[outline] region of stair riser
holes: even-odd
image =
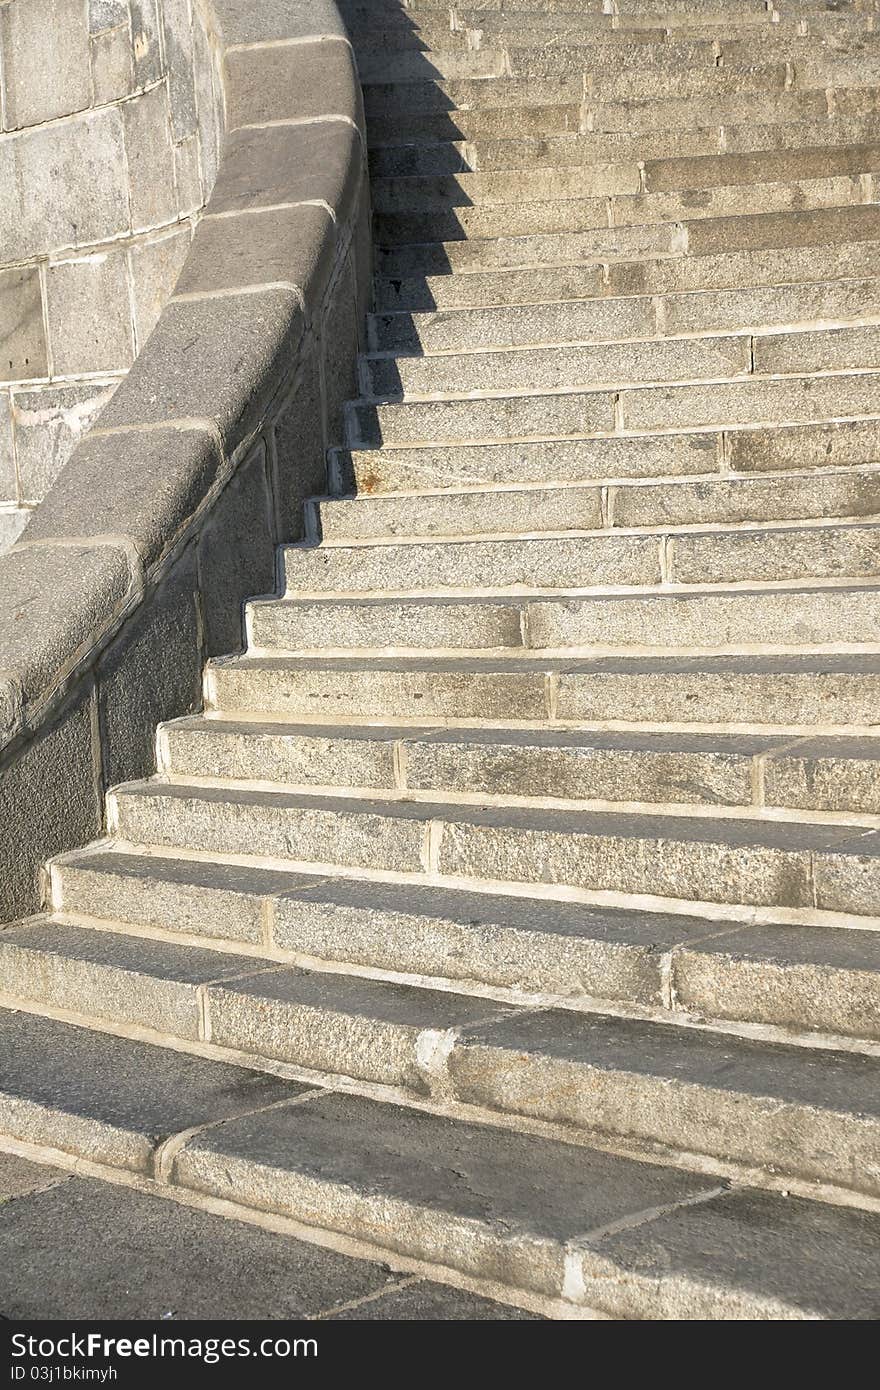
[[[876,117],[830,118],[826,115],[822,119],[803,120],[788,124],[736,125],[730,121],[711,124],[695,129],[637,132],[625,131],[570,133],[558,136],[483,137],[475,141],[448,140],[433,144],[412,144],[403,142],[370,150],[369,169],[374,178],[424,177],[506,170],[578,168],[636,160],[673,160],[685,157],[742,154],[799,150],[793,165],[804,179],[821,177],[824,169],[817,173],[818,150],[838,151],[828,172],[835,173],[835,163],[842,163],[842,172],[851,172],[851,156],[843,157],[844,148],[872,142],[876,132]],[[778,182],[779,170],[773,165],[769,177],[756,169],[758,182]],[[707,185],[718,182],[713,168]],[[810,159],[804,164],[804,149],[811,148]],[[651,190],[653,181],[649,169],[646,185]],[[871,168],[875,157],[866,154]]]
[[[368,322],[369,345],[374,352],[453,352],[457,350],[648,338],[687,333],[757,329],[761,327],[852,320],[880,315],[880,278],[735,292],[723,291],[654,298],[638,298],[478,310],[462,310],[452,315],[372,314]]]
[[[562,267],[485,272],[394,280],[379,279],[376,284],[376,310],[411,311],[531,304],[634,295],[670,295],[693,290],[727,290],[777,286],[787,283],[872,277],[876,274],[877,256],[872,226],[864,224],[865,241],[833,245],[833,228],[791,228],[787,223],[772,239],[801,236],[803,243],[769,249],[759,254],[751,249],[654,260]],[[872,215],[873,209],[858,209]],[[807,238],[815,233],[813,245]]]
[[[426,542],[435,537],[506,533],[522,534],[599,529],[603,523],[601,489],[570,487],[553,490],[472,492],[405,497],[328,501],[315,504],[317,533],[332,541],[358,541],[376,538],[424,536]],[[615,485],[606,492],[606,518],[617,527],[660,527],[665,525],[728,524],[834,517],[851,518],[880,516],[880,477],[876,470],[853,471],[846,475],[788,475],[782,488],[778,479],[747,478],[690,483],[684,480],[663,484]],[[295,550],[285,553],[290,586],[302,585],[306,578],[340,563],[335,555],[328,555],[319,571],[317,558]],[[386,559],[397,559],[401,552],[387,552]],[[536,558],[542,553],[537,546],[530,548]],[[833,549],[829,531],[821,532]],[[459,558],[470,552],[460,548]]]
[[[372,148],[408,143],[524,137],[528,138],[578,134],[623,132],[631,135],[673,130],[684,131],[705,129],[712,126],[748,126],[758,133],[768,126],[810,121],[818,123],[828,120],[832,110],[836,119],[858,119],[873,115],[878,110],[878,97],[869,89],[843,88],[835,90],[792,90],[765,95],[760,110],[760,126],[754,122],[754,94],[739,94],[695,96],[688,100],[664,99],[603,102],[589,99],[553,103],[548,99],[542,103],[432,112],[402,111],[394,118],[375,112],[368,121],[368,140]]]
[[[602,596],[506,602],[402,599],[390,598],[374,602],[289,600],[250,605],[248,631],[255,650],[293,652],[382,648],[410,650],[557,650],[694,651],[832,648],[880,643],[880,591],[831,588],[819,592],[758,590],[729,594],[651,595],[621,599]]]
[[[539,801],[545,798],[581,802],[796,809],[880,815],[880,766],[874,757],[804,751],[766,754],[745,739],[740,751],[686,751],[673,745],[657,751],[598,743],[585,736],[580,747],[546,747],[507,742],[501,729],[492,743],[419,739],[416,731],[404,738],[370,739],[296,731],[288,734],[246,725],[243,732],[225,731],[215,725],[201,730],[172,723],[164,728],[163,770],[179,779],[203,776],[241,781],[273,782],[279,785],[416,791],[425,794],[485,795]]]
[[[383,404],[355,404],[348,406],[346,420],[349,447],[358,449],[401,444],[558,438],[712,426],[818,422],[869,415],[876,409],[879,390],[875,374],[863,374],[769,379],[660,387],[633,387],[623,390],[570,391],[547,395],[485,396],[470,400],[450,399]]]
[[[424,671],[323,670],[310,673],[269,669],[247,670],[219,666],[211,670],[216,707],[232,711],[324,718],[365,718],[429,720],[546,721],[552,704],[554,720],[576,724],[723,727],[753,727],[775,729],[869,728],[875,725],[880,692],[880,677],[842,673],[722,673],[707,675],[703,672],[600,674],[587,675],[560,673],[552,687],[547,676],[539,672],[480,673]]]
[[[368,357],[362,360],[364,394],[377,399],[459,394],[482,391],[525,390],[531,385],[536,391],[603,383],[620,384],[728,378],[749,375],[752,362],[749,335],[668,342],[654,341],[583,346],[546,347],[514,353],[472,353],[410,358]],[[860,365],[867,352],[866,367],[880,360],[880,327],[874,335],[859,333],[849,352],[842,342],[831,356],[830,366]],[[756,348],[766,371],[799,369],[797,345],[774,341]],[[811,342],[803,356],[811,368],[817,353],[817,343]],[[775,366],[782,359],[787,365]]]
[[[521,483],[574,482],[586,479],[685,478],[692,474],[710,475],[720,469],[723,457],[733,473],[748,474],[815,468],[850,468],[880,458],[880,427],[874,419],[825,424],[719,432],[544,442],[446,448],[419,447],[330,454],[336,493],[360,492],[377,504],[374,510],[360,506],[323,507],[323,525],[335,527],[338,513],[345,529],[325,531],[328,538],[394,534],[398,506],[404,534],[414,532],[403,507],[418,505],[399,498],[382,500],[382,493],[411,492],[435,487],[441,477],[451,486],[470,488]]]
[[[397,548],[384,545],[373,549],[286,551],[285,569],[288,596],[421,591],[433,593],[470,587],[491,591],[530,588],[588,589],[599,585],[657,585],[662,581],[682,585],[869,577],[880,575],[880,528],[837,528],[776,531],[756,530],[717,534],[643,538],[606,536],[514,542],[420,544]]]
[[[731,212],[729,195],[690,209],[675,195],[655,195],[652,207],[635,198],[627,200],[620,222],[609,227],[606,199],[541,202],[532,227],[528,228],[527,205],[471,210],[465,207],[431,210],[422,217],[378,217],[378,239],[412,243],[376,250],[380,279],[446,276],[451,272],[489,274],[494,270],[573,266],[597,261],[609,264],[609,274],[633,273],[628,267],[689,254],[701,257],[764,250],[777,252],[809,246],[823,247],[826,255],[838,244],[877,239],[877,213],[867,205],[863,179],[812,180],[796,186],[768,185],[776,196],[755,203],[753,216],[745,207]],[[797,190],[804,190],[804,209],[795,209]]]

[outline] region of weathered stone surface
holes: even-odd
[[[213,190],[212,213],[240,212],[264,206],[317,200],[328,204],[342,223],[352,214],[361,179],[360,140],[358,132],[349,122],[331,119],[300,125],[243,129],[231,132],[224,146],[223,166]]]
[[[89,42],[92,90],[95,104],[102,105],[123,98],[131,92],[134,80],[133,69],[133,51],[128,24],[126,22],[92,34]]]
[[[73,706],[62,711],[54,720],[46,720],[36,734],[3,767],[3,797],[0,806],[0,845],[2,849],[0,880],[0,922],[38,909],[40,895],[38,877],[43,862],[47,857],[87,842],[100,833],[102,826],[102,806],[95,776],[95,751],[93,741],[93,693],[87,688]]]
[[[134,244],[129,251],[134,304],[134,323],[139,351],[143,348],[157,322],[170,290],[174,288],[190,249],[191,241],[190,228],[186,226]]]
[[[397,1252],[434,1258],[463,1271],[556,1295],[562,1288],[565,1241],[579,1231],[591,1230],[640,1210],[691,1195],[711,1185],[706,1179],[544,1140],[385,1105],[354,1096],[336,1095],[228,1125],[190,1143],[177,1159],[176,1174],[183,1186],[220,1195],[234,1191],[262,1209],[282,1210],[336,1230],[357,1219],[361,1235]]]
[[[47,352],[42,313],[42,299],[38,269],[34,268],[0,271],[0,380],[24,380],[46,375]]]
[[[126,156],[130,173],[132,230],[140,232],[174,220],[176,213],[174,178],[174,162],[169,133],[168,97],[164,86],[157,86],[123,105]]]
[[[327,1320],[418,1320],[422,1321],[453,1320],[540,1320],[539,1315],[447,1286],[420,1280],[367,1300],[343,1311],[327,1315]]]
[[[227,130],[272,120],[315,119],[333,115],[344,116],[358,124],[363,125],[362,101],[351,49],[347,41],[339,37],[275,47],[233,49],[226,59],[232,97],[227,112]],[[259,24],[264,21],[261,14],[251,22]],[[327,4],[327,12],[335,8]],[[320,12],[314,17],[320,22]]]
[[[582,1264],[586,1300],[612,1307],[625,1317],[629,1310],[656,1319],[876,1319],[880,1298],[873,1254],[878,1236],[876,1215],[756,1192],[733,1192],[657,1219],[642,1227],[613,1233],[583,1251]]]
[[[0,187],[7,191],[0,213],[0,243],[8,260],[23,260],[42,252],[48,243],[56,248],[92,244],[125,233],[130,226],[121,114],[119,108],[111,107],[88,113],[59,125],[28,130],[0,142]],[[82,178],[89,179],[89,198],[82,200]]]
[[[62,1170],[34,1163],[10,1153],[0,1153],[0,1202],[27,1195],[33,1192],[43,1192],[58,1184],[69,1180],[69,1175]]]
[[[254,427],[284,371],[286,355],[295,351],[302,329],[302,315],[293,292],[280,288],[257,293],[191,302],[178,300],[168,305],[151,338],[149,350],[138,357],[120,392],[102,415],[101,428],[163,423],[176,420],[215,421],[229,451]]]
[[[434,1039],[452,1038],[455,1030],[481,1020],[505,1015],[504,1007],[481,1000],[332,973],[291,970],[268,971],[226,983],[221,980],[207,989],[207,1003],[212,1039],[238,1051],[291,1062],[314,1071],[346,1075],[427,1095],[432,1085],[430,1046]]]
[[[123,446],[118,435],[87,434],[79,445],[74,463],[62,472],[40,508],[34,513],[27,535],[27,541],[71,540],[113,534],[131,538],[147,565],[157,561],[177,534],[190,520],[216,478],[221,463],[214,440],[205,429],[169,428],[136,432],[125,438]],[[110,491],[104,485],[111,473],[115,484]]]
[[[304,530],[304,505],[307,499],[324,493],[327,487],[326,442],[319,342],[313,335],[306,336],[290,392],[283,401],[272,423],[272,453],[274,460],[276,503],[279,535],[293,539],[301,537]]]
[[[297,205],[287,208],[243,212],[235,218],[204,218],[196,231],[191,254],[176,285],[176,294],[192,294],[282,284],[297,287],[312,315],[322,300],[332,268],[336,249],[335,229],[329,212],[321,206]]]
[[[18,1000],[42,1002],[62,1009],[75,999],[78,1013],[115,1022],[138,1025],[192,1041],[200,1037],[200,1007],[197,988],[205,982],[252,971],[254,963],[246,957],[185,948],[108,932],[70,926],[56,926],[35,918],[26,924],[0,932],[0,953],[4,962],[4,982],[7,995]]]
[[[30,501],[40,501],[51,489],[79,440],[95,422],[110,400],[117,386],[118,378],[65,386],[19,390],[14,393],[12,417],[21,497]]]
[[[22,1141],[32,1140],[122,1168],[150,1172],[157,1147],[168,1137],[191,1126],[206,1124],[301,1096],[307,1088],[247,1070],[17,1012],[2,1011],[0,1025],[7,1062],[0,1091],[0,1117],[4,1134]]]
[[[129,557],[122,548],[111,544],[43,544],[16,548],[0,559],[0,670],[15,674],[28,700],[35,701],[51,690],[58,673],[87,651],[132,595],[134,586]]]
[[[130,366],[134,353],[126,264],[122,253],[103,252],[80,259],[72,259],[51,264],[46,273],[47,299],[47,318],[55,371],[64,375],[74,375],[87,372],[118,371]],[[95,305],[101,305],[99,317],[95,315]]]
[[[314,36],[337,36],[345,39],[347,33],[336,4],[331,0],[311,0],[308,6],[292,5],[289,0],[268,0],[257,9],[239,0],[216,0],[216,9],[225,44],[230,47],[252,44],[269,43],[274,40],[300,40]]]
[[[204,643],[195,547],[190,545],[170,571],[166,571],[137,614],[127,622],[97,666],[98,707],[102,741],[102,773],[107,785],[153,773],[155,766],[155,726],[162,720],[190,712],[201,704],[200,678]]]
[[[78,111],[89,105],[90,97],[88,51],[88,31],[84,23],[83,7],[79,0],[31,0],[26,5],[7,5],[0,16],[0,33],[4,54],[4,78],[7,128],[30,126]]]

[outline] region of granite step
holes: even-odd
[[[698,290],[679,295],[623,297],[429,313],[375,313],[368,316],[367,339],[371,352],[403,354],[469,352],[478,349],[572,343],[608,342],[694,335],[711,332],[756,331],[793,326],[822,326],[880,318],[880,276],[868,278],[736,290]]]
[[[880,1188],[880,1110],[876,1095],[877,1058],[850,1052],[753,1039],[675,1024],[550,1008],[526,1009],[471,995],[328,971],[262,964],[231,954],[36,919],[8,929],[0,942],[7,999],[55,1009],[75,996],[80,1016],[111,1026],[149,1026],[179,1042],[200,1042],[266,1063],[283,1063],[313,1074],[392,1088],[405,1097],[429,1097],[513,1118],[520,1115],[651,1151],[672,1149],[677,1157],[706,1156],[727,1165],[765,1165],[788,1177],[876,1196]]]
[[[379,524],[381,534],[394,534],[394,508],[411,506],[406,494],[472,492],[483,488],[630,479],[723,481],[716,476],[723,472],[731,485],[766,474],[853,469],[880,461],[880,423],[876,417],[797,425],[759,426],[572,440],[477,443],[445,447],[421,445],[330,451],[330,480],[334,495],[343,499],[338,507],[322,503],[321,525],[333,525],[329,535],[372,537]],[[401,523],[410,534],[418,530],[404,509]],[[787,488],[779,486],[776,499],[781,503]],[[363,505],[367,500],[382,503],[373,510]],[[800,494],[793,483],[792,502]],[[346,528],[337,533],[337,518]]]
[[[533,801],[549,800],[577,803],[641,803],[664,807],[762,808],[867,817],[880,815],[880,743],[870,738],[780,738],[765,734],[609,733],[596,730],[522,729],[500,726],[445,730],[392,725],[335,725],[193,716],[159,726],[160,772],[180,781],[198,777],[304,788],[370,789],[413,794]]]
[[[504,392],[469,397],[462,394],[418,400],[350,402],[346,408],[346,441],[351,449],[377,448],[382,445],[447,444],[600,436],[698,428],[827,422],[872,414],[880,397],[880,382],[876,371],[797,373],[796,365],[791,375],[752,375],[744,379],[646,385],[609,383],[596,389],[560,389],[539,394]],[[765,370],[771,372],[783,356],[768,338],[761,350]],[[802,351],[812,351],[812,344],[804,344]],[[820,353],[822,335],[815,343]]]
[[[807,734],[830,732],[846,736],[858,731],[877,733],[880,702],[880,676],[875,655],[691,657],[552,659],[523,655],[500,658],[483,657],[231,658],[213,661],[207,668],[208,707],[239,714],[349,721],[354,718],[440,723],[503,722],[620,728],[701,728],[731,732],[759,729]]]
[[[400,1256],[567,1304],[575,1312],[594,1307],[612,1317],[823,1318],[876,1318],[876,1214],[729,1185],[725,1180],[574,1144],[318,1088],[10,1011],[3,1015],[4,1053],[15,1061],[3,1081],[0,1128],[10,1140],[31,1141],[103,1164],[122,1175],[158,1172],[167,1195],[232,1200],[238,1209],[293,1218],[305,1226],[346,1234]],[[158,1136],[174,1136],[179,1147],[165,1168]],[[234,1098],[243,1108],[230,1116]]]
[[[58,921],[124,923],[129,930],[184,942],[195,939],[247,952],[254,971],[262,958],[371,969],[392,975],[556,998],[576,1008],[598,1001],[722,1023],[763,1023],[783,1029],[865,1039],[877,1036],[878,947],[876,935],[833,928],[748,924],[697,916],[589,906],[538,898],[324,876],[104,848],[60,857],[50,867]]]
[[[541,809],[345,796],[160,780],[125,785],[110,793],[109,817],[114,835],[129,844],[309,867],[365,870],[469,886],[477,883],[536,884],[588,894],[644,899],[646,907],[685,902],[788,912],[790,920],[839,925],[859,919],[876,926],[877,881],[880,876],[880,831],[860,825],[749,819]]]

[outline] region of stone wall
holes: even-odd
[[[342,441],[342,404],[355,393],[358,344],[372,286],[370,212],[361,93],[351,46],[334,0],[211,0],[204,10],[222,84],[225,136],[216,179],[177,282],[149,339],[93,425],[85,432],[17,542],[0,559],[0,920],[28,913],[39,905],[45,859],[102,834],[105,788],[153,770],[156,723],[199,708],[204,659],[243,646],[242,605],[246,596],[275,590],[275,544],[301,534],[303,498],[324,490],[326,449]]]
[[[221,91],[206,22],[197,0],[4,0],[0,5],[0,549],[11,543],[55,481],[74,446],[108,400],[152,330],[187,255],[194,225],[216,177],[221,125]]]

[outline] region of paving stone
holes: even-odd
[[[350,1096],[338,1095],[229,1125],[189,1144],[177,1158],[176,1173],[180,1185],[220,1195],[233,1189],[264,1210],[282,1210],[336,1229],[356,1216],[362,1236],[403,1254],[443,1252],[444,1262],[472,1275],[493,1278],[552,1295],[561,1291],[565,1241],[577,1231],[590,1230],[650,1206],[678,1200],[714,1185],[704,1178],[513,1133],[499,1131]]]
[[[174,1321],[197,1319],[298,1319],[334,1315],[335,1309],[360,1299],[368,1311],[376,1299],[378,1320],[385,1290],[394,1289],[398,1279],[384,1266],[353,1258],[279,1234],[94,1179],[74,1178],[53,1189],[0,1206],[0,1246],[3,1250],[0,1303],[5,1317],[19,1320],[100,1318]],[[433,1295],[440,1309],[447,1302],[444,1289]],[[94,1240],[97,1230],[112,1233],[112,1239]],[[474,1316],[485,1315],[476,1299]],[[383,1316],[395,1317],[393,1302]],[[430,1287],[422,1297],[430,1307]]]
[[[421,1280],[400,1287],[356,1305],[344,1311],[327,1315],[327,1320],[420,1320],[424,1321],[447,1320],[540,1320],[540,1316],[509,1305],[497,1302],[448,1286]]]

